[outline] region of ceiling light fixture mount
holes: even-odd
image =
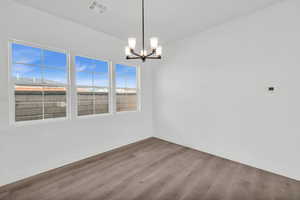
[[[162,47],[160,46],[158,46],[158,38],[154,37],[150,38],[151,53],[147,54],[147,50],[145,48],[145,15],[144,0],[142,0],[142,49],[140,54],[135,52],[136,42],[136,38],[130,37],[132,38],[128,38],[128,46],[125,47],[126,60],[127,59],[141,59],[144,63],[146,60],[147,59],[161,59],[162,51]]]
[[[105,11],[106,13],[107,7],[96,0],[95,0],[90,4],[89,9],[90,9],[101,14],[103,14]]]

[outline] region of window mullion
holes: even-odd
[[[128,86],[127,83],[128,85],[128,83],[126,75],[126,72],[124,76],[125,82],[125,95],[126,99],[125,97],[126,101],[126,109],[130,108],[129,107],[129,98],[128,91],[129,93],[128,89],[129,91]]]
[[[42,118],[44,121],[45,117],[45,95],[44,88],[45,90],[44,79],[44,69],[45,71],[44,64],[45,64],[44,59],[44,50],[41,50],[41,77],[42,81],[41,79],[42,85],[41,84],[42,90]]]
[[[94,81],[95,77],[95,73],[93,70],[92,75],[92,80],[93,94],[93,114],[96,114],[95,106],[96,108],[95,103],[96,103],[95,100],[96,102],[95,91],[95,79]]]

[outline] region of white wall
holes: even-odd
[[[0,99],[0,185],[2,185],[54,168],[109,150],[113,148],[133,142],[148,137],[152,135],[152,97],[151,68],[146,66],[142,68],[142,112],[138,113],[126,113],[113,116],[97,117],[93,118],[53,122],[19,127],[9,126],[8,77],[8,39],[16,39],[48,46],[82,53],[86,55],[98,57],[115,62],[124,62],[124,56],[123,51],[125,43],[115,38],[94,31],[82,26],[41,12],[28,7],[21,6],[10,0],[0,0],[0,7]]]
[[[288,0],[249,16],[244,17],[195,36],[169,45],[165,49],[165,63],[153,69],[153,82],[154,102],[153,107],[154,131],[157,136],[181,144],[270,171],[300,180],[300,92],[300,0]],[[267,91],[268,86],[275,86],[277,90],[272,94]]]

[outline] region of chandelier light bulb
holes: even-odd
[[[136,43],[136,38],[128,38],[128,44],[130,49],[135,49]]]
[[[125,54],[126,56],[130,56],[131,54],[130,48],[127,46],[125,48]]]
[[[158,45],[158,38],[157,37],[153,37],[150,39],[150,43],[151,49],[157,49]]]
[[[160,46],[158,47],[157,47],[156,51],[156,55],[159,56],[163,55],[162,54],[162,47]]]

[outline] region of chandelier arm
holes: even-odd
[[[163,57],[159,56],[155,56],[157,57],[146,57],[146,59],[161,59]]]
[[[128,56],[125,58],[129,60],[132,59],[141,59],[141,57],[133,57]]]
[[[155,54],[156,50],[155,52],[155,49],[153,49],[152,52],[145,56],[148,57],[149,57]]]
[[[131,48],[131,53],[136,56],[139,57],[143,57],[141,55],[137,53],[132,49]]]

